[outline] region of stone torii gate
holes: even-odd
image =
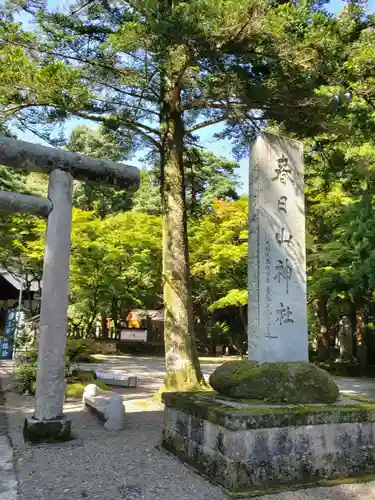
[[[63,406],[65,394],[65,357],[68,315],[69,268],[72,218],[72,190],[73,178],[83,181],[102,183],[126,190],[136,190],[139,186],[139,170],[135,167],[80,155],[70,152],[20,141],[0,136],[0,165],[31,171],[49,173],[48,199],[8,192],[0,191],[0,209],[12,212],[23,212],[48,217],[47,225],[44,260],[40,323],[35,412],[33,416],[26,419],[24,429],[25,440],[33,442],[47,442],[71,439],[71,422],[63,417]]]

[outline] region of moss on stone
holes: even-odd
[[[267,494],[268,495],[286,492],[290,492],[302,489],[306,489],[322,487],[328,488],[342,485],[353,484],[363,484],[375,481],[375,474],[369,474],[367,475],[357,475],[335,479],[319,479],[311,483],[299,483],[292,485],[279,485],[274,487],[270,487],[266,489],[252,488],[240,493],[234,493],[228,490],[226,492],[230,498],[238,500],[247,499]]]
[[[25,419],[23,431],[24,438],[26,442],[35,443],[51,443],[68,441],[72,439],[71,428],[71,421],[63,418],[51,420],[37,420],[29,416]]]
[[[219,394],[233,398],[242,398],[260,400],[270,403],[282,404],[329,403],[335,402],[339,396],[339,390],[332,378],[328,373],[312,364],[305,362],[283,363],[265,363],[260,365],[245,361],[231,361],[220,366],[210,375],[210,384]]]
[[[365,397],[354,395],[350,395],[350,400],[367,404],[371,405],[375,405],[375,399],[372,399]]]
[[[208,387],[203,377],[201,378],[197,377],[196,366],[191,361],[186,361],[184,365],[177,370],[166,374],[165,381],[165,385],[161,392],[172,392],[176,391],[181,392],[187,391],[186,392],[198,391],[207,389]]]
[[[77,399],[81,399],[85,388],[89,383],[95,383],[101,390],[106,391],[110,390],[109,386],[100,380],[97,380],[96,371],[73,370],[71,375],[67,379],[67,391],[66,396],[70,398]]]
[[[68,381],[76,382],[77,381],[85,382],[90,383],[96,383],[97,377],[96,372],[94,371],[88,371],[84,370],[74,369],[71,374],[68,378]]]
[[[87,381],[81,382],[78,381],[74,382],[68,382],[66,396],[73,399],[81,399],[83,395],[85,389],[87,385]],[[95,383],[99,388],[100,390],[105,391],[109,391],[110,387],[103,382],[99,380],[96,380]]]
[[[278,407],[267,407],[264,403],[256,404],[251,400],[248,407],[233,407],[219,402],[217,392],[206,393],[163,393],[162,398],[167,407],[174,408],[194,417],[206,420],[231,430],[246,429],[252,429],[307,425],[316,425],[336,423],[365,422],[375,422],[375,403],[369,404],[364,403],[352,404],[286,405]]]

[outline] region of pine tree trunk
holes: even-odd
[[[184,126],[181,113],[178,108],[179,102],[178,92],[172,92],[173,96],[169,101],[165,102],[165,110],[164,123],[166,132],[164,144],[164,165],[162,165],[162,176],[163,182],[162,191],[164,215],[163,222],[163,268],[164,324],[166,374],[165,383],[165,390],[174,391],[182,391],[196,389],[205,385],[198,359],[193,328],[192,305],[189,282],[190,277],[188,249],[183,160],[183,144]]]

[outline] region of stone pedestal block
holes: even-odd
[[[184,461],[233,493],[253,494],[309,484],[326,484],[329,480],[374,473],[375,467],[375,404],[357,403],[353,401],[343,401],[330,405],[267,405],[260,402],[240,402],[205,393],[195,394],[169,393],[163,395],[165,406],[163,438],[163,446]]]
[[[63,418],[50,420],[39,420],[32,417],[27,417],[25,420],[23,432],[25,441],[32,443],[48,443],[69,441],[72,438],[71,433],[71,421]]]

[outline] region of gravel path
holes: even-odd
[[[22,401],[12,394],[8,396],[8,410],[10,414],[10,427],[16,459],[16,467],[19,483],[19,500],[76,500],[84,498],[91,500],[158,500],[167,499],[224,500],[226,497],[222,491],[204,480],[192,471],[181,464],[174,458],[158,448],[161,433],[162,415],[160,411],[147,411],[128,413],[126,429],[119,433],[111,433],[104,431],[103,426],[95,416],[83,411],[80,404],[66,404],[66,413],[72,420],[73,429],[79,439],[75,442],[62,445],[34,446],[24,445],[22,437],[23,413],[29,411],[33,404],[32,398],[26,398]]]
[[[71,421],[77,439],[68,444],[58,445],[30,446],[23,442],[22,431],[24,416],[32,411],[34,404],[33,398],[19,396],[10,391],[6,391],[6,409],[10,434],[14,450],[15,464],[19,485],[19,500],[77,500],[86,498],[92,500],[224,500],[228,498],[221,489],[211,484],[176,459],[159,448],[162,424],[162,412],[153,404],[146,405],[137,400],[128,405],[126,429],[119,433],[104,432],[103,426],[94,415],[82,410],[82,404],[68,400],[65,410]],[[375,500],[375,482],[366,484],[343,485],[332,488],[320,488],[263,496],[261,500]],[[153,361],[145,373],[144,361],[140,360],[139,376],[143,377],[141,381],[150,380],[151,385],[155,384],[160,366]],[[10,368],[2,363],[0,367],[0,375],[7,386],[7,373]],[[140,398],[144,392],[149,392],[149,387],[140,387],[132,397]],[[0,500],[11,500],[6,497],[0,495]],[[132,365],[137,363],[133,358]]]
[[[14,469],[14,455],[8,433],[8,425],[5,408],[5,399],[0,387],[0,500],[17,500],[18,486],[16,475]]]

